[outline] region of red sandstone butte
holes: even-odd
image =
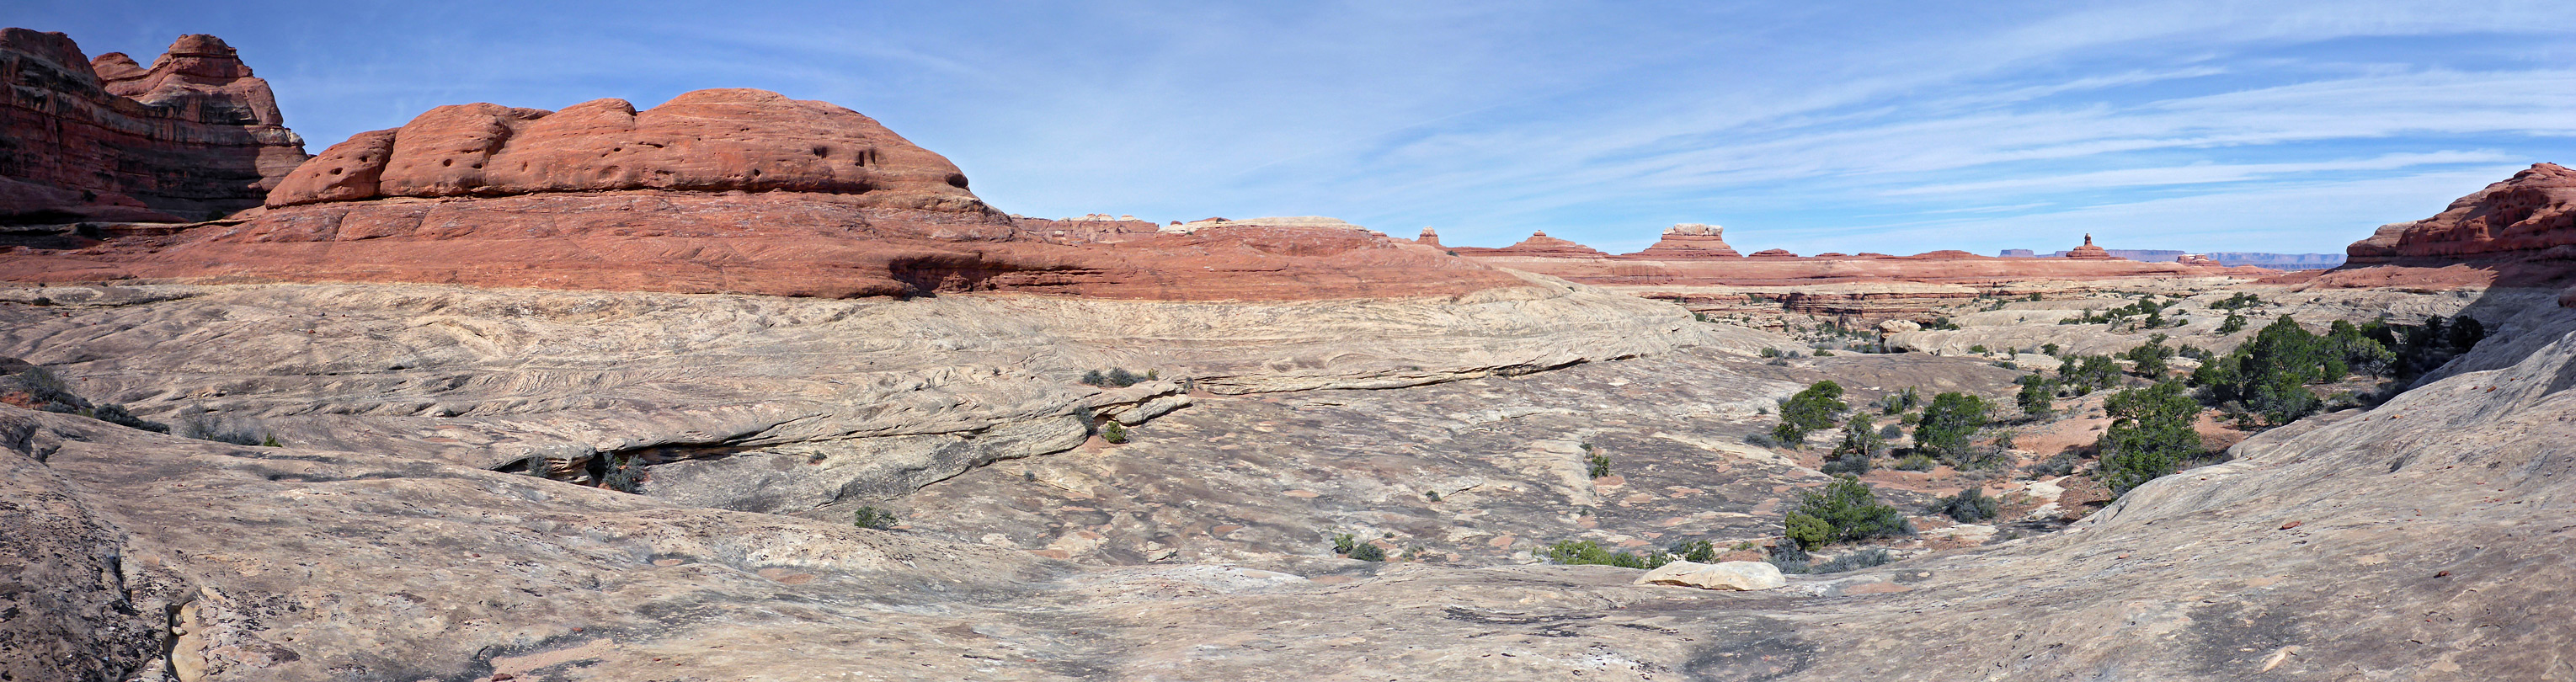
[[[215,217],[257,206],[270,189],[306,158],[302,140],[285,127],[268,84],[253,73],[222,40],[206,35],[183,35],[147,69],[119,52],[91,59],[66,35],[10,27],[0,33],[0,115],[0,222],[25,224],[91,221],[177,222]]]
[[[1686,223],[1667,228],[1657,243],[1642,251],[1625,255],[1631,257],[1682,259],[1711,258],[1737,258],[1742,256],[1724,241],[1722,226]]]
[[[2576,171],[2556,164],[2540,163],[2452,202],[2440,213],[2424,219],[2381,226],[2369,237],[2349,245],[2347,265],[2332,270],[2291,273],[2266,281],[2343,288],[2394,287],[2563,286],[2576,280]],[[2562,301],[2576,304],[2576,296]]]
[[[756,90],[703,90],[640,112],[620,99],[587,102],[556,112],[481,104],[438,107],[397,129],[358,134],[296,169],[269,197],[264,210],[165,240],[125,239],[82,250],[0,252],[0,280],[28,282],[166,281],[197,282],[418,282],[484,286],[845,297],[1001,291],[1162,300],[1296,300],[1453,295],[1529,284],[1517,275],[1324,218],[1159,227],[1145,221],[1015,219],[983,204],[955,165],[852,110]]]
[[[2068,251],[2061,257],[2071,260],[2125,260],[2109,254],[2106,250],[2094,244],[2090,234],[2086,234],[2082,245]]]
[[[2494,255],[2526,255],[2576,244],[2576,171],[2556,164],[2540,163],[2452,202],[2443,212],[2425,219],[2382,226],[2372,235],[2347,247],[2348,262],[2358,264],[2385,263],[2408,258],[2470,258]]]

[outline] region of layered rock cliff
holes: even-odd
[[[76,43],[64,35],[8,27],[0,35],[0,151],[0,223],[200,220],[254,207],[306,157],[301,139],[285,126],[270,89],[222,40],[206,35],[183,35],[147,69],[119,52],[88,59]]]
[[[2576,171],[2554,163],[2539,163],[2508,178],[2451,202],[2442,212],[2425,219],[2382,226],[2372,235],[2347,247],[2348,261],[2354,264],[2378,264],[2404,259],[2537,256],[2551,249],[2576,245]]]

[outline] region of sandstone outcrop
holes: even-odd
[[[2537,163],[2507,179],[2455,200],[2442,212],[2425,219],[2382,226],[2372,235],[2347,247],[2349,264],[2376,264],[2408,259],[2466,259],[2486,257],[2531,257],[2576,244],[2576,171],[2553,163]]]
[[[439,107],[400,128],[356,135],[289,174],[258,215],[165,239],[117,241],[91,249],[0,252],[0,280],[49,283],[129,281],[238,282],[419,282],[503,287],[753,294],[838,298],[998,291],[1159,300],[1303,300],[1463,295],[1488,289],[1532,286],[1519,276],[1329,218],[1293,217],[1156,226],[1140,220],[1017,220],[983,205],[956,166],[851,110],[755,90],[704,90],[640,112],[620,100],[596,100],[554,112],[481,104]]]
[[[2063,258],[2071,260],[2123,260],[2112,255],[2101,247],[2095,245],[2090,234],[2085,234],[2083,244],[2066,252]]]
[[[1433,228],[1425,227],[1418,236],[1416,240],[1419,243],[1437,248],[1442,247],[1437,234]]]
[[[263,197],[306,158],[301,139],[285,127],[267,82],[254,76],[232,48],[211,35],[183,35],[147,69],[118,52],[87,59],[74,41],[62,34],[11,28],[0,31],[0,127],[0,222],[33,223],[92,221],[178,222],[216,217],[259,205]]]
[[[1741,255],[1724,241],[1722,226],[1684,223],[1667,228],[1657,243],[1640,252],[1626,255],[1633,257],[1645,257],[1679,259],[1708,258],[1735,258]]]
[[[689,92],[642,112],[623,100],[605,99],[581,103],[557,112],[483,104],[444,106],[432,109],[398,129],[358,134],[297,169],[266,199],[269,207],[401,197],[424,198],[634,190],[797,192],[851,196],[862,206],[956,212],[982,211],[962,172],[945,158],[910,143],[862,114],[826,103],[796,100],[761,90],[721,89]]]

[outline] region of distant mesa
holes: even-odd
[[[1987,257],[1960,250],[1936,250],[1915,255],[1910,258],[1929,260],[1956,260],[1983,259]]]
[[[213,35],[182,35],[148,69],[120,52],[91,59],[65,34],[0,28],[0,118],[0,224],[51,224],[81,222],[184,222],[218,217],[253,207],[307,157],[301,139],[285,127],[269,85],[239,59],[235,50]]]
[[[1724,241],[1721,226],[1690,223],[1683,223],[1666,229],[1658,242],[1642,251],[1628,255],[1633,256],[1663,258],[1736,258],[1742,255]]]
[[[1434,247],[1441,247],[1442,245],[1436,232],[1432,227],[1425,227],[1420,233],[1415,242]]]
[[[1548,236],[1544,231],[1535,231],[1530,237],[1512,245],[1500,248],[1482,248],[1454,247],[1463,255],[1469,254],[1491,256],[1512,256],[1546,258],[1577,258],[1592,259],[1607,258],[1611,255],[1571,241]]]
[[[1791,259],[1798,258],[1797,254],[1783,249],[1774,248],[1756,252],[1748,256],[1748,258],[1763,259]]]

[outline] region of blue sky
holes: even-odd
[[[180,33],[219,34],[275,86],[288,121],[317,152],[355,132],[397,126],[432,105],[481,101],[551,109],[606,96],[648,106],[699,87],[755,87],[849,106],[957,162],[982,198],[1009,212],[1048,217],[1100,212],[1161,220],[1327,214],[1404,237],[1435,226],[1450,244],[1503,245],[1540,229],[1617,253],[1641,248],[1673,222],[1720,223],[1739,249],[1910,253],[1936,249],[2069,248],[2088,230],[2106,247],[2331,253],[2383,223],[2430,216],[2450,200],[2538,161],[2576,162],[2576,13],[2556,2],[1980,2],[1955,10],[1924,3],[1367,2],[825,3],[201,3],[13,1],[0,22],[69,33],[91,54],[123,50],[147,62]]]

